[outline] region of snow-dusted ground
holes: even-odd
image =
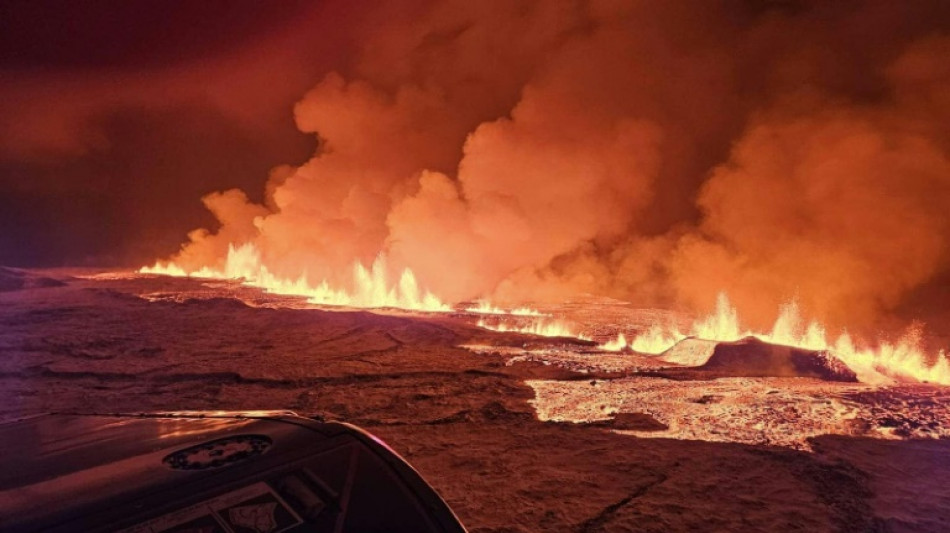
[[[236,285],[167,278],[109,276],[78,278],[56,271],[28,280],[8,278],[0,290],[0,419],[48,411],[100,412],[199,409],[286,409],[350,421],[377,433],[402,454],[435,486],[473,532],[580,531],[950,531],[950,450],[948,406],[949,389],[919,385],[879,387],[802,378],[718,377],[663,373],[664,363],[648,356],[599,353],[591,343],[490,332],[474,327],[476,318],[462,313],[428,316],[310,309],[301,301],[265,295]],[[565,317],[605,316],[596,335],[613,334],[610,324],[636,329],[656,318],[657,311],[638,313],[620,305],[579,303],[564,307]]]

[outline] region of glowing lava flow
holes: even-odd
[[[891,381],[895,378],[950,385],[950,360],[942,350],[935,358],[930,358],[919,347],[919,334],[912,332],[894,343],[880,342],[876,348],[858,348],[847,333],[842,334],[834,343],[827,342],[825,329],[818,323],[812,322],[805,326],[797,305],[793,302],[782,306],[771,332],[766,334],[741,329],[736,309],[732,307],[724,293],[719,295],[715,313],[694,323],[690,331],[690,336],[718,342],[732,342],[748,336],[754,336],[766,342],[797,347],[812,350],[827,350],[834,354],[853,370],[862,382],[879,383]],[[655,326],[637,337],[628,345],[632,350],[643,353],[660,354],[687,336],[674,327],[665,328]]]
[[[659,354],[667,350],[685,337],[674,328],[669,328],[669,332],[656,324],[647,331],[637,336],[629,343],[629,347],[636,352],[651,354]]]
[[[502,322],[490,323],[484,319],[480,319],[477,324],[480,327],[491,330],[501,332],[514,332],[549,337],[570,337],[585,340],[590,340],[589,338],[576,332],[567,324],[563,322],[555,320],[548,321],[544,320],[534,320],[527,324],[513,324]]]
[[[619,352],[623,350],[628,347],[628,342],[624,334],[620,333],[617,338],[600,345],[598,345],[598,349],[605,351]]]
[[[477,306],[465,308],[465,311],[478,314],[504,315],[523,316],[542,316],[544,315],[537,310],[526,307],[515,308],[510,310],[503,309],[493,306],[490,302],[482,300],[478,302]]]
[[[389,284],[384,256],[379,255],[369,270],[357,261],[353,268],[353,291],[330,287],[326,280],[316,286],[310,285],[304,274],[295,280],[280,278],[272,274],[266,266],[262,264],[259,251],[251,242],[238,247],[230,246],[223,271],[205,268],[190,273],[173,263],[163,264],[159,262],[151,267],[142,267],[139,273],[222,279],[242,279],[244,284],[262,289],[272,294],[300,296],[306,297],[310,303],[323,305],[368,308],[380,308],[387,307],[421,311],[440,312],[451,311],[450,307],[429,292],[420,289],[413,273],[408,269],[404,270],[398,282],[394,285]]]

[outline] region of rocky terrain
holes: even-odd
[[[721,531],[950,531],[950,415],[947,408],[950,389],[926,384],[867,385],[858,382],[826,354],[759,346],[758,341],[680,350],[692,359],[599,351],[596,342],[487,331],[468,312],[424,314],[314,309],[297,299],[271,296],[233,283],[68,271],[32,272],[0,270],[0,417],[7,420],[44,411],[121,412],[210,409],[219,410],[279,409],[353,422],[382,437],[430,480],[472,532]],[[544,311],[585,318],[595,337],[616,333],[616,323],[637,330],[659,314],[609,302],[579,303]]]

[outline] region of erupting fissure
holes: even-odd
[[[552,320],[536,319],[524,324],[518,323],[510,323],[503,321],[491,322],[481,318],[477,323],[478,326],[487,329],[500,332],[514,332],[549,337],[563,337],[576,338],[582,340],[591,340],[588,336],[576,332],[574,328],[565,322],[558,320]]]
[[[623,350],[622,342],[633,351],[652,354],[661,354],[689,336],[710,341],[729,342],[752,336],[766,342],[814,350],[825,350],[831,352],[851,368],[862,382],[880,383],[896,380],[910,380],[950,385],[950,360],[943,350],[930,358],[920,347],[919,331],[911,330],[896,342],[880,341],[876,348],[858,346],[847,332],[843,333],[833,342],[828,342],[825,328],[817,322],[805,324],[796,301],[782,305],[771,332],[763,333],[742,329],[737,311],[724,293],[719,295],[715,311],[710,315],[695,322],[686,335],[676,325],[655,325],[626,344],[622,335],[616,340],[604,345],[615,351]]]
[[[481,300],[476,305],[465,308],[465,311],[478,314],[501,315],[528,316],[544,316],[538,310],[527,307],[518,307],[507,310],[494,306],[489,301]]]
[[[397,308],[416,311],[445,312],[452,309],[430,292],[420,288],[413,272],[406,268],[397,282],[391,284],[388,277],[385,257],[381,253],[369,269],[357,261],[353,267],[353,286],[351,290],[330,286],[326,280],[315,286],[310,284],[305,273],[295,280],[275,276],[261,260],[260,252],[252,242],[238,246],[230,245],[223,271],[206,267],[189,272],[172,262],[156,262],[153,266],[140,268],[139,273],[187,277],[242,280],[246,285],[259,288],[273,294],[306,297],[311,304],[367,308]]]
[[[859,344],[845,331],[831,343],[823,326],[816,322],[805,323],[796,302],[783,305],[770,333],[750,331],[741,326],[737,311],[723,292],[718,298],[715,311],[710,315],[695,321],[686,334],[675,324],[664,325],[656,324],[629,341],[623,334],[599,346],[601,350],[618,352],[626,349],[649,354],[662,354],[687,337],[719,342],[732,342],[751,335],[770,343],[831,352],[851,368],[863,382],[882,383],[898,380],[909,380],[950,385],[950,358],[942,351],[931,357],[920,348],[920,333],[912,330],[895,342],[880,341],[875,348]],[[140,273],[187,277],[242,280],[245,285],[260,288],[273,294],[305,297],[312,304],[364,308],[396,308],[415,311],[448,312],[453,308],[430,292],[421,288],[411,270],[405,269],[397,282],[390,283],[385,256],[380,254],[369,269],[357,261],[353,264],[352,289],[333,287],[325,280],[315,286],[310,284],[305,274],[294,280],[275,276],[262,261],[260,252],[252,242],[238,246],[230,245],[223,270],[206,267],[193,271],[187,271],[173,262],[159,263],[139,269]],[[524,306],[506,310],[483,300],[464,310],[475,314],[529,317],[527,322],[480,318],[477,323],[478,327],[501,332],[515,332],[550,337],[570,337],[585,340],[591,339],[563,321],[545,318],[539,311]]]

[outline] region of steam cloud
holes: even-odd
[[[537,299],[581,292],[612,295],[640,303],[708,310],[723,289],[754,327],[768,327],[779,304],[797,296],[805,313],[834,327],[872,327],[911,291],[946,275],[950,266],[950,14],[947,2],[615,2],[479,1],[392,2],[361,22],[364,41],[359,61],[349,72],[331,72],[295,106],[298,129],[319,136],[319,151],[303,166],[275,168],[267,183],[266,206],[252,205],[241,191],[218,192],[203,199],[222,224],[216,232],[196,230],[175,260],[191,270],[221,263],[230,243],[254,242],[274,274],[342,282],[355,259],[368,263],[382,250],[393,269],[411,267],[425,287],[449,301],[490,295],[500,299]]]

